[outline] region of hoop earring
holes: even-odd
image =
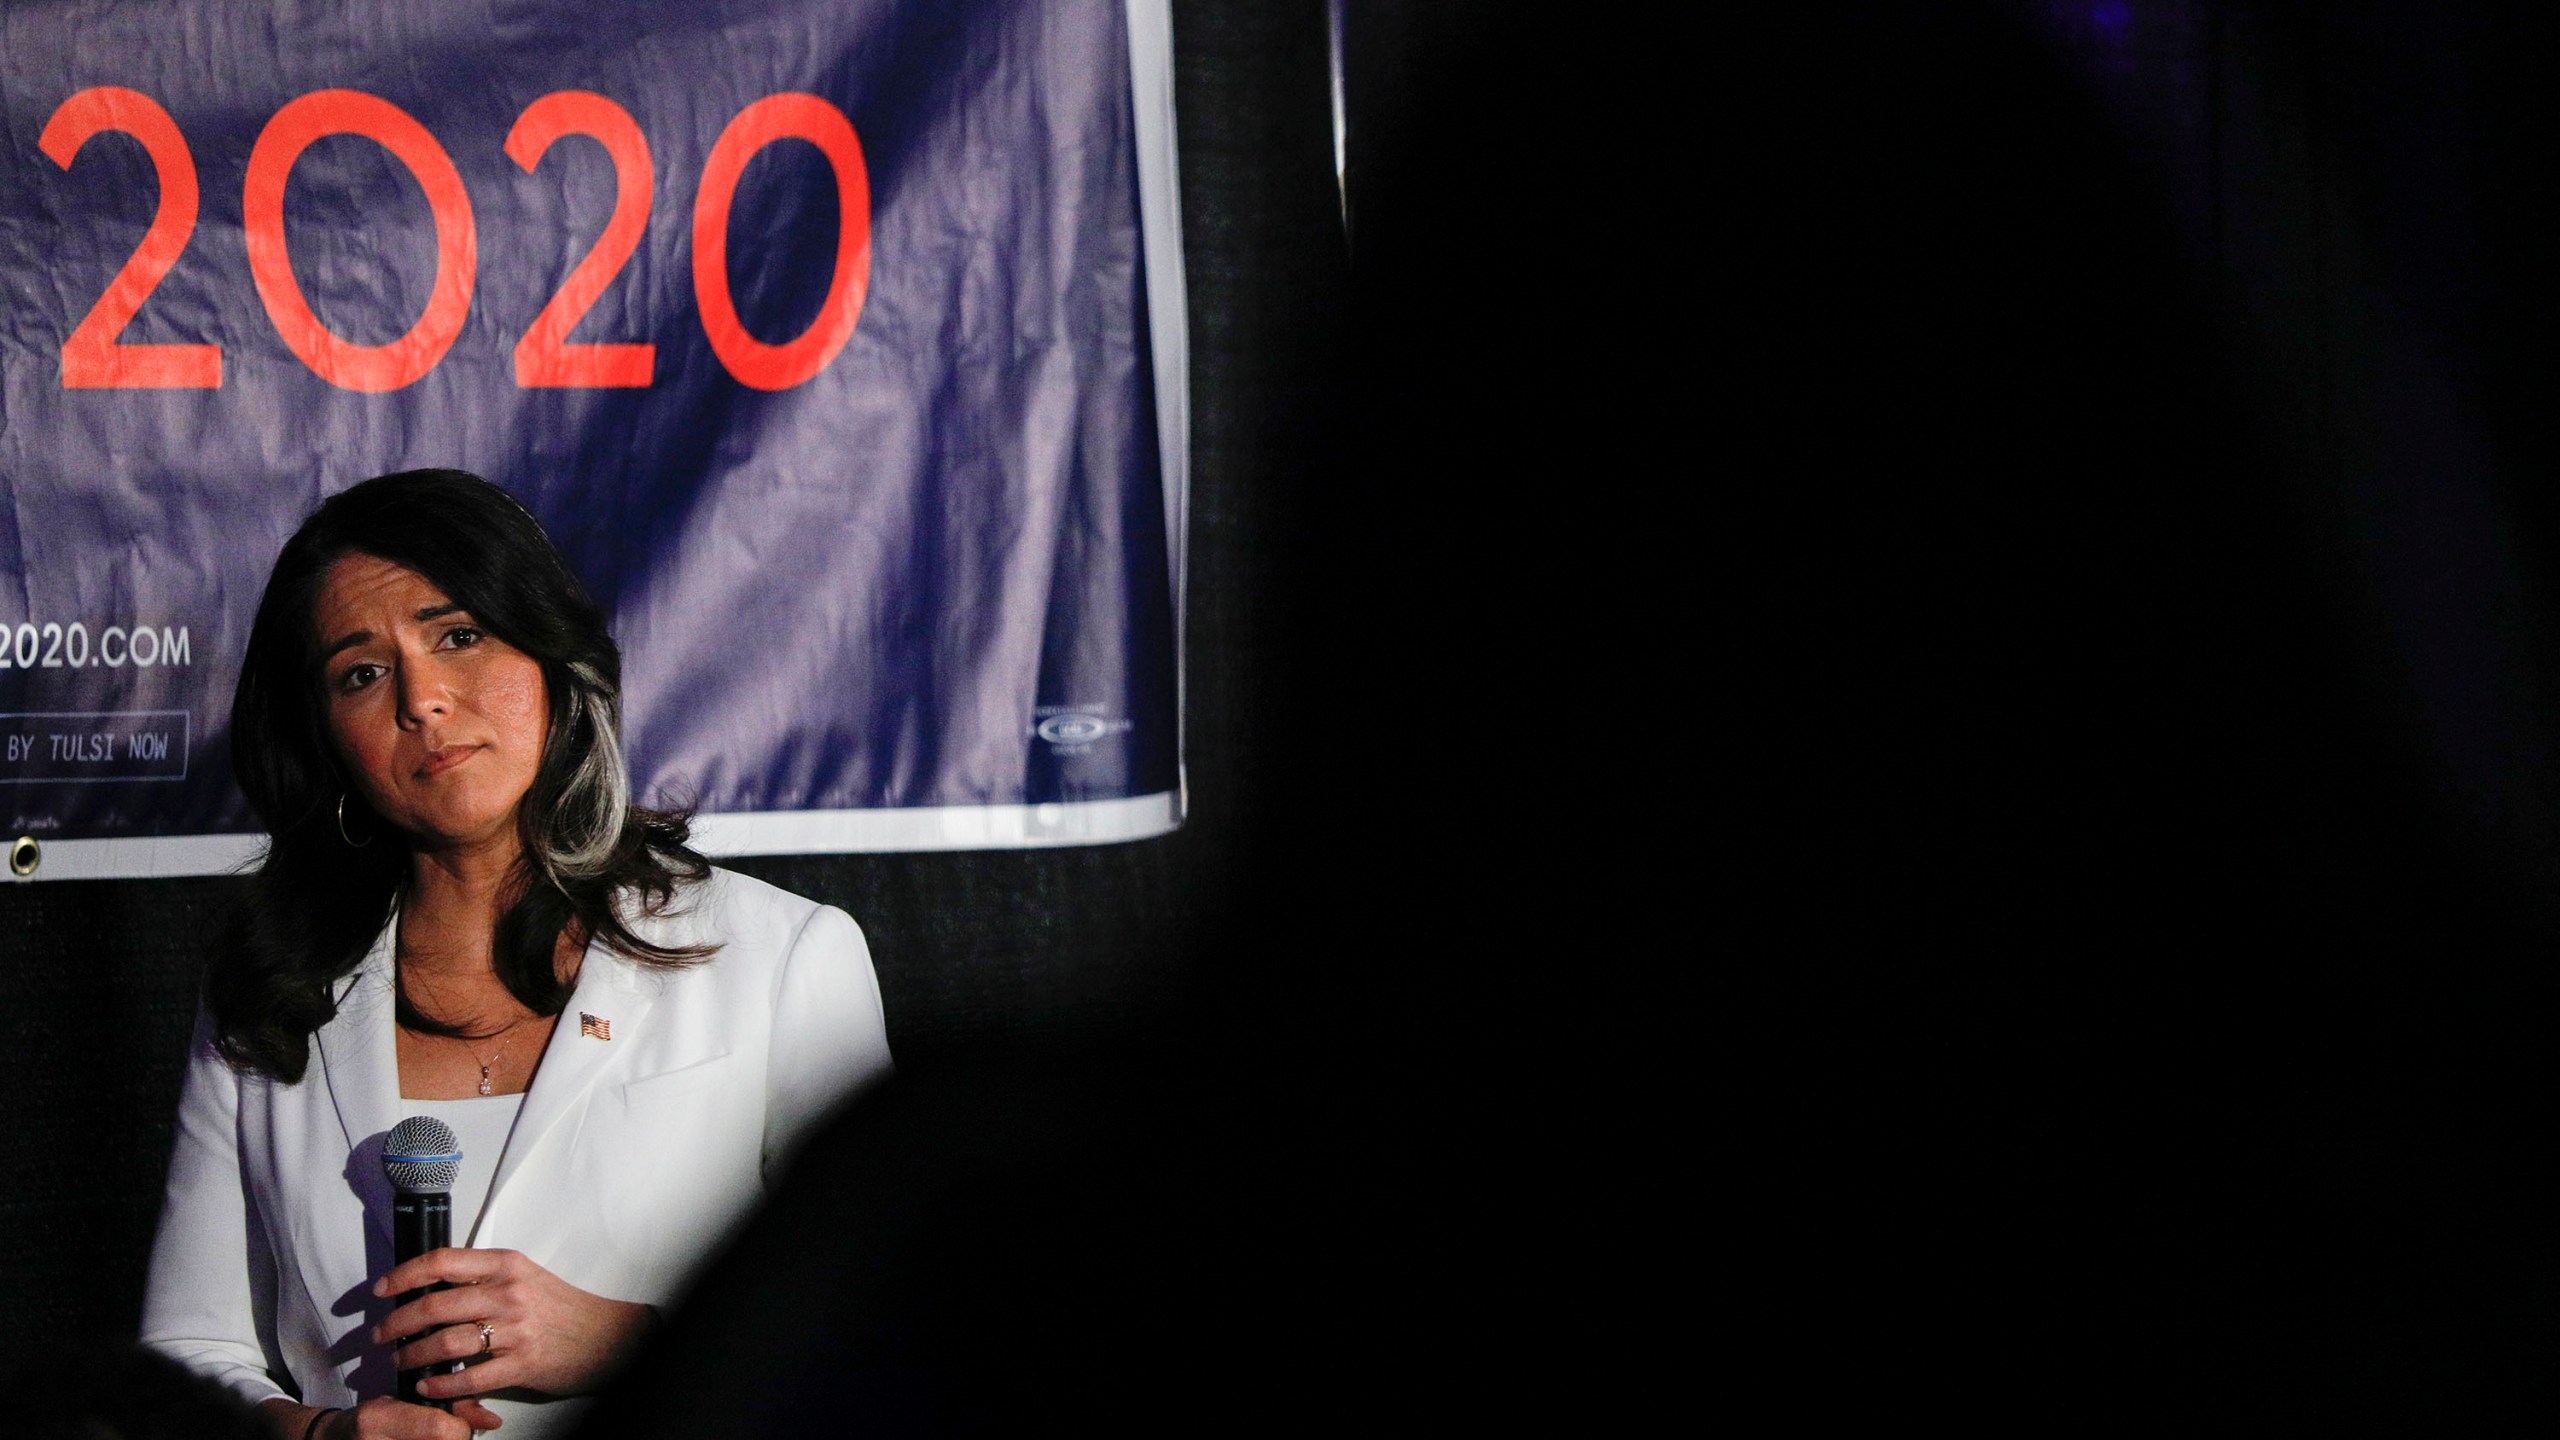
[[[351,848],[362,848],[370,844],[373,836],[369,835],[362,841],[355,840],[348,832],[345,821],[345,809],[346,795],[343,791],[336,807],[337,824],[342,840]]]

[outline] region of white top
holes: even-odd
[[[457,1244],[468,1246],[483,1210],[502,1155],[524,1101],[524,1092],[446,1100],[401,1098],[400,1105],[406,1115],[432,1117],[446,1123],[457,1136],[462,1154],[458,1174],[450,1190],[452,1233]]]

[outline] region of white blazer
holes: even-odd
[[[672,1298],[727,1228],[760,1197],[797,1140],[834,1105],[890,1070],[878,984],[861,931],[844,912],[718,869],[678,899],[681,913],[645,923],[644,936],[659,944],[721,943],[712,959],[678,971],[643,968],[591,944],[501,1157],[470,1245],[518,1250],[571,1284],[610,1298],[660,1305]],[[309,1405],[350,1406],[393,1387],[389,1353],[366,1335],[393,1307],[369,1288],[390,1267],[389,1188],[379,1162],[387,1132],[404,1114],[397,1075],[392,962],[396,918],[338,990],[337,1015],[317,1032],[305,1077],[294,1085],[232,1071],[213,1051],[210,1022],[200,1014],[181,1100],[167,1192],[150,1263],[142,1341],[256,1400],[293,1393]],[[509,1440],[566,1432],[585,1404],[512,1391],[490,1399]],[[582,1032],[582,1014],[605,1022],[609,1040]]]

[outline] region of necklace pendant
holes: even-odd
[[[484,1097],[492,1094],[492,1088],[489,1068],[485,1064],[481,1068],[481,1075],[478,1087],[478,1093]]]

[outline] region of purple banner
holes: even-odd
[[[1179,822],[1178,640],[1182,352],[1161,5],[946,0],[487,6],[403,0],[311,8],[287,25],[268,4],[11,5],[0,28],[0,686],[0,835],[40,841],[44,874],[174,873],[236,864],[252,822],[229,774],[226,708],[251,613],[277,547],[318,500],[372,474],[431,465],[472,469],[510,488],[543,521],[612,615],[625,653],[628,748],[643,797],[699,807],[715,849],[810,850],[1050,843],[1152,834]]]

